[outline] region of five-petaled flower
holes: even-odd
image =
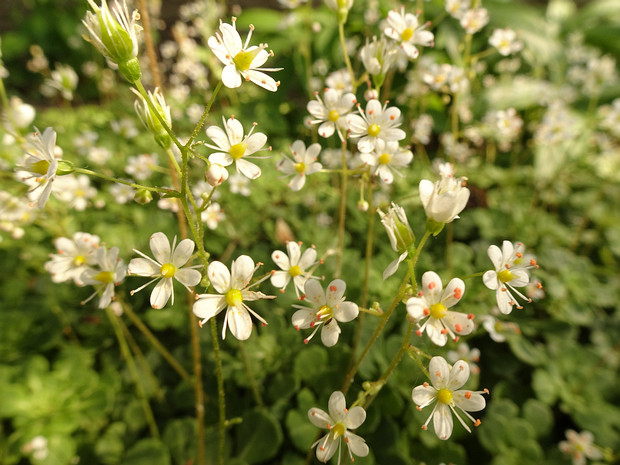
[[[346,289],[346,283],[340,279],[336,279],[329,284],[326,293],[319,281],[313,280],[306,281],[304,299],[314,307],[310,307],[299,305],[292,306],[299,309],[292,315],[292,324],[298,329],[314,328],[313,333],[303,341],[307,344],[317,331],[321,326],[321,342],[328,347],[334,346],[337,342],[341,331],[337,322],[350,322],[358,316],[359,309],[356,303],[345,301],[344,293]]]
[[[529,269],[538,268],[536,261],[533,257],[527,257],[523,254],[524,246],[521,242],[514,244],[509,241],[503,241],[502,249],[495,245],[491,245],[488,249],[488,254],[493,264],[495,269],[486,271],[483,276],[483,281],[486,287],[492,290],[496,290],[496,298],[499,310],[502,314],[507,314],[511,313],[512,307],[523,308],[518,303],[513,295],[513,293],[529,303],[532,300],[514,288],[527,286],[529,282]]]
[[[318,172],[322,169],[322,165],[316,161],[321,148],[320,144],[316,143],[311,145],[306,148],[304,143],[300,140],[296,140],[291,146],[291,150],[293,159],[286,157],[280,160],[276,165],[276,169],[282,172],[286,175],[292,175],[292,178],[288,185],[293,191],[299,191],[305,185],[306,176]]]
[[[567,441],[561,441],[558,446],[561,452],[572,457],[573,465],[585,465],[587,458],[594,460],[599,460],[603,458],[602,452],[593,444],[594,438],[593,434],[588,431],[583,431],[580,433],[569,428],[565,433]]]
[[[374,151],[360,154],[360,159],[366,164],[374,168],[373,174],[379,177],[381,181],[387,184],[391,184],[394,180],[393,171],[401,176],[405,176],[397,170],[400,168],[406,168],[413,159],[413,153],[407,149],[402,149],[397,141],[391,141],[387,142],[380,139],[376,142]]]
[[[345,116],[350,113],[356,102],[355,95],[350,92],[345,92],[332,88],[326,88],[324,92],[323,99],[321,99],[318,92],[315,93],[316,100],[311,100],[307,105],[307,110],[314,118],[309,124],[319,124],[318,132],[321,137],[327,138],[337,132],[341,140],[344,140],[344,135],[348,128]]]
[[[288,253],[278,250],[274,251],[271,256],[273,261],[280,267],[280,270],[271,271],[271,285],[280,288],[283,293],[292,278],[294,285],[297,296],[304,292],[304,287],[309,278],[319,279],[310,275],[310,268],[317,263],[317,253],[314,247],[308,248],[301,254],[300,243],[290,241],[286,244]]]
[[[419,24],[418,16],[410,13],[406,13],[403,5],[400,12],[393,10],[388,13],[386,21],[387,25],[384,30],[384,34],[388,37],[398,42],[410,59],[416,59],[419,55],[419,51],[415,45],[420,45],[428,47],[434,46],[434,37],[433,33],[427,30],[429,23]]]
[[[359,138],[357,145],[358,150],[363,153],[371,152],[376,149],[377,140],[381,139],[386,142],[403,140],[407,134],[397,126],[401,126],[401,111],[396,107],[387,107],[387,102],[382,106],[378,100],[373,99],[368,102],[364,111],[358,106],[359,115],[352,114],[347,117],[347,123],[349,127],[349,134],[351,138]]]
[[[72,239],[61,237],[54,240],[54,245],[59,253],[50,255],[50,261],[45,263],[45,269],[51,273],[53,282],[59,283],[73,279],[76,285],[81,286],[85,285],[80,280],[80,276],[88,267],[96,264],[96,257],[95,252],[99,246],[100,238],[97,236],[82,232],[78,232],[73,235]]]
[[[124,278],[127,271],[127,267],[124,261],[118,258],[119,250],[116,246],[109,249],[100,246],[95,252],[97,269],[93,268],[87,268],[78,279],[85,284],[95,286],[95,292],[88,298],[80,303],[84,304],[89,301],[97,295],[100,295],[98,307],[105,308],[109,306],[114,297],[114,289]]]
[[[192,267],[182,268],[190,258],[193,253],[195,245],[191,239],[184,239],[176,246],[176,235],[171,246],[167,236],[162,232],[157,232],[150,237],[150,247],[155,260],[135,249],[133,250],[144,258],[133,258],[129,264],[128,273],[132,275],[154,278],[131,292],[132,295],[159,279],[159,281],[151,293],[150,302],[152,307],[158,309],[164,307],[170,298],[174,306],[173,278],[179,282],[191,293],[189,286],[196,286],[201,281],[201,273],[195,269],[203,265],[199,265]]]
[[[218,261],[211,262],[208,267],[207,274],[212,286],[218,294],[199,294],[193,306],[193,313],[201,319],[200,326],[226,308],[226,313],[222,330],[222,339],[225,338],[227,326],[229,327],[233,336],[239,340],[245,340],[250,337],[253,325],[250,314],[257,318],[264,325],[268,324],[263,318],[247,306],[246,302],[266,298],[275,298],[259,292],[249,290],[268,277],[268,275],[249,286],[254,273],[261,264],[255,266],[252,258],[246,255],[242,255],[232,262],[231,271],[223,264]]]
[[[482,410],[487,405],[482,393],[489,394],[488,390],[479,391],[459,390],[468,380],[470,372],[469,365],[463,360],[457,361],[452,368],[443,357],[435,356],[431,360],[429,365],[430,385],[426,382],[422,385],[415,387],[412,392],[412,399],[419,410],[435,402],[435,406],[422,428],[426,430],[432,416],[434,429],[439,439],[446,440],[451,436],[453,428],[453,413],[468,432],[472,431],[456,410],[457,406],[465,416],[473,422],[474,426],[480,425],[480,419],[475,419],[467,412],[476,412]]]
[[[338,451],[338,464],[340,464],[342,441],[343,439],[346,445],[352,462],[353,455],[364,457],[368,455],[369,449],[364,439],[350,431],[356,429],[365,421],[366,413],[362,407],[358,406],[347,409],[345,396],[342,392],[336,391],[331,394],[328,404],[329,413],[317,408],[311,408],[308,412],[308,419],[317,427],[330,430],[327,434],[313,444],[312,448],[316,447],[316,455],[318,460],[325,463]]]
[[[473,315],[460,313],[448,310],[462,298],[465,288],[464,282],[458,278],[453,278],[444,289],[440,278],[434,271],[428,271],[422,275],[422,290],[417,297],[409,298],[406,304],[408,314],[418,325],[424,318],[428,318],[418,329],[417,334],[421,335],[425,329],[432,342],[440,346],[445,346],[449,335],[454,341],[458,340],[457,335],[466,335],[471,333],[474,328]]]
[[[260,68],[274,52],[266,52],[267,44],[260,44],[256,46],[249,46],[250,39],[255,26],[251,25],[244,45],[236,28],[236,18],[232,17],[232,25],[220,22],[219,30],[208,39],[208,45],[216,56],[224,65],[221,76],[222,82],[226,87],[235,88],[241,86],[243,80],[250,81],[270,91],[275,92],[280,84],[263,72],[278,71],[282,68]]]

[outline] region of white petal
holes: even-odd
[[[326,347],[330,347],[334,346],[337,342],[339,338],[341,331],[335,319],[331,319],[330,322],[324,325],[321,331],[321,338],[322,342]]]
[[[502,262],[502,251],[495,245],[490,245],[487,251],[488,255],[492,262],[495,268],[495,270],[500,270],[501,272]]]
[[[422,205],[426,209],[428,205],[434,191],[434,185],[431,181],[427,180],[422,180],[419,184],[419,193]]]
[[[435,400],[437,396],[437,390],[431,386],[425,386],[421,385],[416,387],[412,391],[412,399],[416,405],[421,407],[426,406]]]
[[[147,276],[147,277],[159,275],[161,267],[149,260],[142,258],[135,258],[130,261],[128,270],[130,274],[140,276]]]
[[[345,425],[348,429],[356,429],[363,424],[366,418],[366,411],[361,406],[357,406],[350,409],[347,416],[346,420]]]
[[[258,178],[261,174],[261,169],[255,164],[243,159],[237,159],[236,162],[236,167],[239,172],[245,176],[250,179],[254,179]]]
[[[264,147],[267,142],[267,136],[262,133],[254,133],[247,138],[245,142],[247,146],[246,151],[246,155],[250,155],[258,151]]]
[[[342,300],[344,293],[346,289],[346,284],[343,280],[338,279],[334,280],[328,285],[326,295],[326,300],[327,304],[331,306],[335,306]]]
[[[177,245],[173,253],[172,258],[172,263],[175,267],[179,268],[186,264],[189,259],[193,253],[195,245],[191,239],[184,239]]]
[[[286,287],[291,278],[290,274],[286,271],[274,271],[270,278],[270,281],[273,286],[277,288],[282,288]]]
[[[230,154],[221,152],[216,152],[209,155],[208,159],[211,163],[223,166],[228,166],[232,164],[234,160]]]
[[[293,314],[291,321],[294,327],[302,329],[310,328],[312,322],[316,320],[316,312],[310,309],[300,309]]]
[[[446,388],[452,391],[456,390],[463,386],[468,379],[470,374],[469,364],[463,360],[458,360],[453,366],[450,372],[450,377],[449,382]]]
[[[306,300],[316,305],[316,306],[320,306],[325,304],[325,294],[322,286],[319,281],[315,280],[308,280],[305,285],[304,289],[304,293],[306,296]]]
[[[486,400],[481,394],[477,393],[464,390],[460,390],[453,393],[453,398],[455,405],[465,411],[470,412],[476,412],[481,410],[485,408],[486,404]],[[469,399],[466,397],[468,392],[469,392]]]
[[[316,455],[318,460],[325,463],[333,456],[337,449],[340,439],[335,440],[328,434],[321,439],[318,443],[316,451]]]
[[[240,87],[242,83],[242,79],[241,75],[236,68],[235,64],[229,64],[224,67],[221,74],[221,78],[222,82],[226,87],[231,88],[236,88]]]
[[[316,261],[317,253],[316,249],[312,248],[307,248],[303,253],[297,264],[302,270],[305,270],[313,265]]]
[[[423,274],[422,279],[422,291],[427,299],[428,304],[438,303],[443,287],[442,282],[438,274],[432,271],[428,271]]]
[[[173,286],[171,278],[162,278],[155,287],[152,292],[150,298],[150,302],[152,307],[156,309],[162,308],[165,306],[173,292]]]
[[[249,313],[242,307],[228,307],[227,316],[228,325],[233,336],[239,340],[246,340],[250,337],[252,330],[252,322]]]
[[[436,356],[431,359],[429,366],[429,372],[431,383],[436,389],[440,389],[445,388],[449,380],[450,370],[450,366],[444,358],[440,356]]]
[[[465,291],[465,284],[461,279],[457,278],[453,278],[448,284],[442,295],[441,302],[444,305],[449,308],[455,305],[462,297]]]
[[[492,290],[497,290],[500,285],[497,275],[496,271],[492,270],[488,270],[488,271],[484,273],[483,277],[482,277],[484,285],[488,288]]]
[[[352,454],[360,457],[364,457],[368,455],[369,451],[368,445],[366,443],[361,437],[351,432],[345,432],[345,436],[348,440],[347,444]]]
[[[280,269],[285,270],[289,270],[291,266],[288,255],[280,250],[277,250],[272,253],[271,257],[274,262]]]
[[[457,312],[449,311],[446,315],[442,320],[444,324],[450,328],[453,332],[459,335],[468,335],[474,330],[475,326],[473,320],[468,317],[468,315],[461,313]]]
[[[207,272],[209,280],[214,288],[218,293],[223,294],[230,290],[231,286],[231,278],[230,273],[228,269],[225,265],[218,261],[214,261],[209,264]]]
[[[505,287],[499,287],[496,291],[496,299],[498,306],[498,308],[502,314],[510,314],[512,311],[512,307],[511,303],[512,299]]]
[[[300,175],[295,175],[288,184],[288,186],[292,191],[296,192],[301,190],[305,184],[306,178],[307,177],[303,174],[298,174]]]
[[[231,264],[231,287],[237,289],[243,289],[250,281],[253,275],[255,266],[252,258],[246,255],[241,255]]]
[[[321,409],[317,408],[311,408],[308,412],[308,417],[312,424],[318,427],[323,429],[327,429],[335,423],[328,414]]]
[[[397,271],[399,265],[406,257],[408,253],[409,252],[405,251],[396,259],[389,264],[386,268],[383,273],[383,280],[387,279],[389,277]]]
[[[319,135],[322,137],[326,138],[331,137],[334,133],[336,128],[335,124],[331,121],[326,121],[319,126],[318,131]]]
[[[442,332],[444,328],[440,321],[431,317],[426,325],[426,332],[430,340],[435,344],[439,346],[444,346],[447,342],[448,336]]]
[[[345,413],[346,409],[346,400],[344,394],[340,391],[334,391],[330,396],[328,403],[328,410],[331,417],[337,422],[344,418]]]
[[[218,314],[223,309],[226,307],[225,297],[218,294],[200,294],[193,306],[193,313],[198,317],[207,320]]]
[[[359,313],[358,305],[352,302],[341,302],[334,310],[334,317],[337,321],[342,322],[347,322],[351,321],[357,317]]]
[[[174,277],[182,284],[189,287],[194,286],[200,283],[202,277],[201,273],[197,270],[193,269],[178,269],[176,272]]]
[[[444,440],[448,439],[451,435],[453,426],[452,412],[447,404],[438,403],[433,415],[433,423],[436,435],[441,439]]]
[[[301,253],[300,247],[298,243],[293,241],[290,241],[286,244],[288,255],[290,258],[290,262],[291,266],[299,265],[299,261]]]
[[[150,241],[150,247],[153,254],[156,260],[162,265],[170,262],[171,254],[170,244],[168,239],[163,232],[157,232],[151,236]]]
[[[424,313],[424,309],[427,307],[426,302],[423,298],[413,297],[408,299],[406,303],[406,309],[409,315],[417,322],[427,316]]]
[[[225,152],[229,151],[231,145],[227,135],[224,130],[217,126],[213,125],[208,127],[206,131],[207,136],[213,140],[213,141],[219,148]]]
[[[265,89],[274,92],[276,92],[278,88],[277,82],[270,76],[262,72],[255,70],[251,69],[246,72],[246,74],[252,82]]]

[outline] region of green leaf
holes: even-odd
[[[522,407],[523,413],[523,417],[531,424],[535,431],[537,437],[547,435],[553,426],[553,416],[550,408],[541,401],[534,399],[528,399]]]
[[[125,465],[171,465],[170,455],[167,448],[158,439],[147,438],[149,439],[144,439],[135,444],[127,453],[122,463]]]
[[[328,356],[326,349],[318,346],[313,346],[299,353],[294,362],[293,372],[297,377],[303,381],[308,381],[314,379],[320,378],[321,373],[325,372],[325,367],[327,366]]]
[[[287,434],[291,439],[294,445],[301,451],[308,451],[319,434],[319,430],[308,419],[307,415],[297,410],[290,410],[286,416],[285,423],[287,430]]]
[[[538,398],[543,402],[549,405],[553,404],[557,398],[558,392],[558,387],[554,378],[546,371],[542,369],[538,369],[533,373],[532,386],[535,391]]]
[[[279,422],[266,410],[261,409],[252,411],[243,417],[243,421],[237,430],[238,442],[243,447],[237,456],[251,464],[262,462],[272,458],[277,454],[279,448],[283,441],[283,434]]]

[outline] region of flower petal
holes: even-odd
[[[159,275],[161,267],[149,260],[142,258],[135,258],[130,261],[128,268],[129,274],[140,276],[144,276],[148,277],[155,276]]]
[[[177,245],[172,255],[172,263],[175,267],[179,268],[186,264],[189,259],[193,253],[195,245],[191,239],[184,239]]]
[[[406,309],[409,315],[417,322],[426,317],[424,310],[427,307],[426,302],[423,298],[415,297],[411,297],[413,298],[408,299],[406,303]]]
[[[449,308],[455,305],[462,297],[465,291],[465,284],[461,279],[457,278],[453,278],[448,284],[442,295],[441,302],[444,305]]]
[[[450,328],[450,330],[459,335],[468,335],[474,330],[475,326],[473,320],[469,318],[467,314],[457,312],[449,311],[446,315],[442,320],[443,323]]]
[[[492,290],[497,290],[500,285],[497,275],[497,272],[493,270],[487,270],[482,277],[484,285],[488,288]]]
[[[348,431],[344,433],[347,440],[347,444],[351,453],[356,456],[363,457],[367,456],[369,452],[369,448],[364,439],[357,435]]]
[[[327,413],[321,409],[317,408],[312,408],[308,410],[308,418],[312,424],[318,427],[323,429],[327,429],[335,423]]]
[[[340,279],[334,280],[328,285],[326,295],[326,303],[333,307],[339,304],[343,297],[344,293],[346,289],[346,283]]]
[[[344,394],[340,391],[336,391],[331,394],[328,403],[328,410],[331,417],[337,422],[343,420],[346,410],[346,400]]]
[[[423,274],[422,279],[422,292],[423,292],[428,304],[431,305],[440,301],[439,297],[441,296],[442,289],[443,287],[441,279],[438,274],[432,271],[428,271]]]
[[[223,294],[230,290],[231,286],[231,277],[230,273],[228,269],[225,265],[218,261],[214,261],[209,264],[207,272],[209,280],[214,288],[218,293]]]
[[[252,321],[250,315],[246,309],[241,306],[233,307],[229,306],[227,312],[227,320],[229,328],[234,337],[240,340],[246,340],[250,337],[252,330]]]
[[[416,387],[412,391],[412,399],[415,404],[422,408],[430,404],[436,399],[437,395],[437,390],[431,386],[427,386],[421,385]]]
[[[199,271],[194,269],[185,268],[183,269],[178,269],[176,272],[174,277],[182,284],[189,287],[195,286],[201,282],[202,276]]]
[[[254,179],[258,178],[261,174],[261,170],[258,166],[253,163],[246,160],[240,158],[240,159],[236,160],[236,165],[237,171],[245,176],[250,179]]]
[[[227,153],[230,149],[231,145],[227,135],[225,131],[218,126],[212,125],[207,128],[206,131],[207,136],[223,151]]]
[[[346,420],[345,425],[348,429],[355,429],[359,427],[365,421],[366,417],[366,411],[361,406],[357,406],[350,409],[349,410]]]
[[[334,309],[334,317],[337,321],[342,322],[347,322],[351,321],[357,317],[359,313],[358,305],[352,302],[347,302],[339,303]]]
[[[328,323],[324,325],[321,331],[321,340],[323,344],[327,347],[331,347],[335,345],[339,338],[341,331],[335,319],[331,319]]]
[[[282,289],[286,287],[291,278],[290,274],[286,271],[279,270],[277,271],[273,271],[271,276],[270,281],[273,286],[277,288],[282,288]]]
[[[200,294],[193,306],[193,312],[196,316],[205,320],[208,320],[218,314],[223,309],[226,307],[225,297],[218,294]]]
[[[221,76],[221,80],[224,85],[229,88],[236,88],[240,87],[242,83],[242,79],[241,75],[234,64],[227,64],[222,70]]]
[[[298,243],[294,241],[289,241],[286,245],[291,266],[299,265],[299,261],[301,253],[300,247]]]
[[[431,359],[429,366],[429,372],[431,383],[436,389],[441,389],[446,387],[449,381],[450,371],[450,366],[444,358],[440,356],[436,356]]]
[[[294,327],[302,329],[305,329],[310,327],[312,323],[316,318],[316,314],[313,310],[304,308],[297,311],[292,315],[291,321]]]
[[[238,289],[243,289],[250,281],[253,275],[255,266],[252,258],[246,255],[241,255],[235,260],[233,262],[231,266],[231,288]]]
[[[436,435],[441,439],[444,440],[448,439],[451,435],[453,426],[452,412],[447,404],[438,403],[435,410],[433,414],[433,423]]]
[[[162,278],[157,284],[154,288],[151,294],[150,299],[151,306],[156,309],[159,309],[164,307],[173,293],[173,284],[171,278]]]
[[[469,391],[464,390],[460,390],[453,393],[453,398],[455,405],[465,411],[470,412],[476,412],[481,410],[485,408],[486,404],[486,400],[481,394]]]
[[[170,262],[171,254],[170,243],[166,235],[162,232],[157,232],[151,236],[150,241],[150,247],[154,257],[162,265]]]
[[[458,389],[466,383],[469,377],[470,371],[469,364],[463,360],[458,360],[453,366],[450,372],[450,378],[446,388],[452,391],[454,391]]]
[[[315,280],[308,280],[305,285],[304,292],[306,296],[306,300],[312,303],[317,306],[323,305],[326,303],[325,294],[322,286],[319,281]]]

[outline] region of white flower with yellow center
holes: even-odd
[[[314,119],[310,121],[310,124],[319,124],[318,132],[321,137],[327,138],[333,135],[337,131],[341,140],[343,140],[348,127],[345,116],[349,114],[357,101],[354,94],[331,88],[327,88],[324,92],[322,100],[318,92],[315,93],[316,99],[311,101],[307,104],[307,109]]]
[[[314,277],[310,276],[310,268],[317,264],[317,253],[314,247],[308,248],[301,254],[300,243],[289,241],[286,245],[288,253],[278,250],[272,252],[272,259],[280,269],[272,271],[270,280],[272,285],[280,289],[283,293],[289,282],[293,280],[294,285],[297,296],[304,292],[304,287],[309,278],[319,279]]]
[[[225,265],[217,261],[210,263],[207,270],[207,274],[212,286],[218,294],[199,294],[193,308],[193,313],[201,319],[200,324],[201,326],[226,308],[226,313],[222,333],[222,339],[225,338],[227,326],[229,327],[233,336],[239,340],[245,340],[250,337],[252,329],[251,314],[264,325],[268,324],[263,318],[247,306],[245,302],[267,298],[271,299],[275,297],[266,295],[260,292],[250,291],[250,289],[269,277],[266,276],[253,284],[249,285],[254,273],[261,264],[255,267],[254,262],[248,255],[241,255],[232,263],[230,272]]]
[[[359,138],[357,145],[358,150],[363,153],[371,152],[376,149],[377,140],[381,139],[386,142],[393,141],[398,141],[404,139],[406,135],[404,131],[398,128],[401,123],[401,113],[399,109],[395,107],[391,107],[387,108],[387,102],[382,106],[378,100],[372,99],[367,104],[365,111],[362,111],[358,103],[359,115],[352,114],[347,117],[347,122],[349,129],[349,136],[353,139]]]
[[[419,51],[415,45],[420,45],[430,47],[434,46],[434,37],[433,33],[427,30],[429,23],[419,24],[418,16],[410,13],[405,13],[404,7],[401,7],[401,11],[393,10],[389,12],[386,21],[387,26],[384,29],[384,34],[388,37],[398,42],[410,59],[416,59],[419,55]]]
[[[95,252],[99,246],[100,238],[97,236],[82,232],[78,232],[73,235],[72,239],[61,237],[54,240],[54,244],[57,250],[57,254],[50,254],[50,261],[45,263],[45,269],[52,275],[52,281],[56,283],[63,282],[73,279],[76,285],[81,286],[85,284],[79,280],[80,276],[88,267],[96,264],[96,257]]]
[[[338,279],[331,282],[327,288],[327,292],[324,291],[322,285],[316,280],[307,280],[304,288],[305,294],[302,298],[313,306],[312,308],[300,305],[292,305],[299,310],[292,315],[292,323],[296,329],[315,328],[310,336],[303,340],[307,344],[321,326],[321,339],[323,344],[328,347],[334,346],[337,342],[341,331],[337,322],[349,322],[356,318],[360,312],[356,303],[345,301],[344,293],[346,289],[346,283]]]
[[[361,153],[360,158],[364,163],[374,168],[373,173],[376,176],[383,182],[390,185],[394,181],[393,171],[403,177],[404,175],[398,171],[398,168],[406,168],[413,159],[413,153],[407,149],[402,149],[397,141],[392,141],[386,142],[380,139],[376,143],[374,152]]]
[[[423,274],[422,279],[422,290],[417,297],[409,298],[406,304],[408,315],[413,321],[419,324],[422,320],[427,319],[417,330],[417,334],[421,335],[425,330],[432,342],[439,346],[445,346],[449,335],[454,341],[458,340],[457,335],[466,335],[471,333],[474,328],[473,315],[451,311],[447,309],[457,304],[464,294],[465,286],[464,282],[458,278],[453,278],[444,290],[440,277],[434,272],[430,271]]]
[[[368,455],[369,449],[364,439],[350,431],[355,429],[362,425],[366,418],[366,412],[360,405],[347,409],[345,396],[342,392],[337,391],[331,394],[328,404],[329,413],[317,408],[311,408],[308,412],[308,417],[312,424],[320,428],[330,430],[327,434],[313,444],[312,448],[316,447],[316,455],[318,460],[325,463],[338,451],[338,464],[340,464],[342,441],[343,439],[346,445],[352,462],[354,460],[353,455],[364,457]]]
[[[222,82],[226,87],[235,88],[241,86],[243,80],[252,82],[270,91],[276,91],[280,83],[263,72],[281,71],[281,68],[260,68],[274,52],[266,52],[267,44],[260,44],[256,46],[248,46],[255,26],[251,25],[244,45],[236,28],[236,18],[232,17],[232,25],[220,22],[219,30],[208,39],[208,45],[216,56],[224,65],[221,76]]]
[[[130,275],[154,278],[135,290],[131,291],[131,295],[143,289],[155,281],[160,280],[152,292],[150,298],[151,306],[156,309],[163,308],[171,297],[174,306],[173,278],[179,282],[191,293],[190,287],[198,284],[201,279],[201,273],[195,269],[203,265],[183,268],[193,254],[195,243],[189,239],[184,239],[176,246],[176,236],[173,240],[172,248],[166,235],[162,232],[157,232],[150,237],[150,247],[155,260],[135,249],[133,251],[144,258],[135,258],[130,261],[128,271]]]
[[[85,284],[95,286],[95,292],[88,298],[81,302],[82,305],[89,301],[97,295],[99,295],[99,308],[105,308],[109,306],[114,297],[114,288],[126,277],[127,268],[123,260],[118,258],[119,250],[116,246],[109,249],[100,246],[95,252],[97,269],[93,268],[87,268],[78,279]]]
[[[291,146],[292,159],[285,157],[276,164],[276,169],[282,172],[286,175],[291,175],[293,176],[288,185],[293,191],[299,191],[305,185],[306,176],[318,172],[322,169],[322,165],[316,161],[322,147],[318,143],[312,144],[306,148],[304,143],[300,140],[296,140]]]
[[[257,179],[261,174],[261,170],[257,165],[245,159],[264,148],[267,141],[267,136],[262,133],[253,133],[256,123],[253,126],[247,135],[244,135],[244,130],[242,125],[234,116],[226,121],[223,116],[224,130],[217,126],[211,126],[206,129],[207,136],[212,139],[215,145],[205,144],[208,147],[219,151],[209,155],[209,162],[224,166],[228,166],[234,163],[237,171],[250,179]]]
[[[569,429],[565,431],[566,441],[561,441],[558,446],[561,452],[572,457],[572,461],[573,465],[585,465],[587,460],[588,459],[595,460],[599,460],[603,459],[603,454],[599,448],[594,443],[594,435],[588,431],[583,431],[579,433],[573,429]]]
[[[523,48],[522,42],[518,41],[516,32],[508,28],[503,29],[495,29],[489,39],[489,44],[496,48],[502,56],[508,56],[517,52]]]
[[[459,390],[468,380],[470,372],[469,365],[463,360],[457,361],[452,368],[443,357],[436,356],[431,359],[429,366],[429,372],[431,384],[425,383],[414,388],[412,392],[412,399],[419,410],[435,402],[435,406],[422,428],[426,430],[432,416],[435,432],[439,439],[446,440],[451,436],[453,428],[453,420],[452,415],[453,413],[467,431],[471,432],[470,428],[456,411],[457,407],[477,427],[481,421],[472,417],[468,412],[476,412],[481,410],[486,406],[486,402],[482,394],[489,394],[488,390],[479,391]]]
[[[528,286],[530,278],[528,269],[537,268],[536,260],[532,257],[526,257],[523,252],[525,246],[521,243],[514,244],[509,241],[503,241],[502,249],[495,245],[491,245],[488,249],[488,255],[496,269],[486,271],[483,276],[483,281],[486,287],[492,290],[496,290],[496,296],[498,307],[501,313],[506,314],[511,313],[513,305],[519,309],[523,308],[518,303],[513,294],[530,303],[531,299],[527,297],[514,288]]]

